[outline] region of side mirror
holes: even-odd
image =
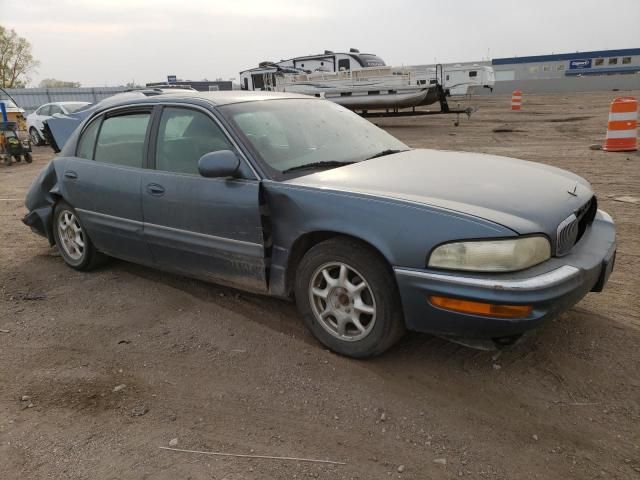
[[[213,152],[207,153],[200,158],[198,164],[198,170],[201,176],[210,178],[229,177],[234,175],[239,168],[240,162],[235,153],[229,150],[222,150]]]

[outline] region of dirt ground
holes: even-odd
[[[640,479],[640,204],[632,202],[640,196],[640,154],[593,152],[588,146],[603,140],[612,91],[590,94],[524,95],[523,112],[509,112],[508,97],[476,98],[466,101],[480,110],[455,128],[452,116],[374,120],[411,146],[486,152],[533,160],[569,169],[591,180],[601,205],[617,222],[619,246],[616,268],[604,293],[589,295],[568,312],[501,353],[477,351],[426,335],[410,334],[395,349],[375,360],[356,361],[336,356],[320,346],[303,327],[292,304],[116,261],[93,273],[78,273],[66,267],[54,250],[22,224],[24,194],[35,175],[53,155],[47,147],[37,148],[33,165],[0,166],[0,479],[386,479],[488,478],[493,479]],[[163,450],[174,438],[181,449],[334,460],[347,465],[209,456]]]

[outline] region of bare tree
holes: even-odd
[[[24,38],[19,36],[13,29],[9,30],[0,25],[0,86],[4,88],[19,88],[24,87],[29,80],[28,74],[34,70],[40,63],[34,59],[31,50],[31,44]]]
[[[80,82],[67,81],[59,80],[51,78],[47,78],[42,80],[39,84],[39,88],[57,88],[68,87],[75,88],[80,87]]]

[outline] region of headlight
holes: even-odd
[[[428,263],[429,267],[458,270],[492,272],[507,272],[525,269],[540,263],[550,258],[551,252],[550,244],[547,238],[542,236],[534,236],[521,238],[480,241],[459,242],[444,244],[434,249],[430,256]]]

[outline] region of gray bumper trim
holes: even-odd
[[[565,265],[552,271],[532,277],[520,279],[505,279],[486,277],[467,277],[448,274],[427,272],[418,270],[399,268],[394,268],[395,274],[427,279],[450,284],[466,286],[471,286],[499,290],[517,291],[522,290],[539,290],[555,286],[563,283],[580,274],[580,269],[569,265]]]

